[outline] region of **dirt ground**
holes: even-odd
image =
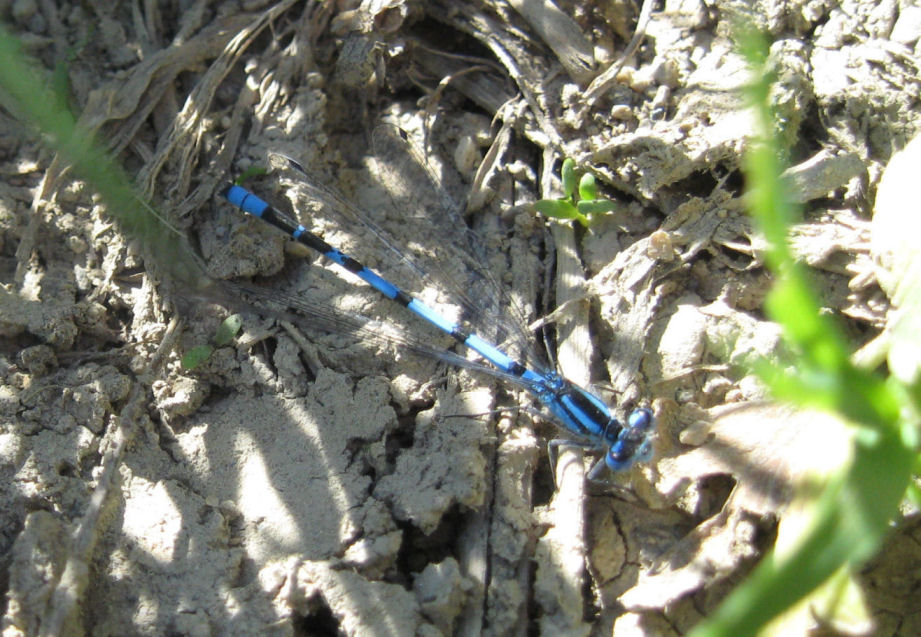
[[[873,205],[883,168],[918,133],[921,7],[893,0],[590,2],[327,2],[51,3],[17,0],[0,4],[0,16],[66,90],[71,105],[184,242],[167,255],[121,233],[84,183],[76,182],[21,124],[0,110],[0,580],[4,635],[681,635],[709,614],[783,534],[795,483],[833,467],[848,454],[849,431],[831,418],[772,405],[746,363],[782,355],[781,332],[762,312],[770,279],[742,199],[741,157],[752,125],[740,91],[749,75],[730,38],[734,17],[744,13],[773,38],[779,132],[790,153],[792,194],[804,210],[790,237],[797,256],[809,266],[825,311],[837,317],[855,351],[873,341],[886,324],[890,303],[873,234]],[[651,406],[658,420],[653,459],[598,483],[585,480],[596,456],[565,446],[551,464],[546,443],[560,433],[518,388],[445,356],[417,356],[421,343],[440,351],[446,340],[314,257],[295,253],[279,232],[238,212],[217,194],[222,182],[270,163],[270,152],[288,155],[353,204],[427,272],[421,278],[332,194],[322,207],[300,185],[273,171],[245,183],[335,245],[481,330],[550,318],[552,358],[570,380],[595,387],[622,418],[637,406]],[[779,634],[921,635],[918,518],[907,512],[876,560],[861,573],[862,601],[840,614],[805,607],[785,618]],[[532,203],[560,196],[559,167],[564,156],[591,170],[616,209],[587,228],[540,219]],[[179,363],[185,352],[211,341],[222,320],[236,311],[244,316],[241,332],[191,371]],[[416,150],[391,157],[374,140],[395,125],[407,132]],[[207,269],[196,289],[175,272],[190,248]],[[914,217],[888,221],[916,241]],[[220,282],[253,282],[248,296]],[[381,320],[359,328],[344,315]],[[300,314],[280,309],[293,298]]]

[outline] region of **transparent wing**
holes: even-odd
[[[211,296],[226,306],[247,309],[263,315],[267,314],[294,324],[311,333],[345,334],[363,343],[392,344],[411,354],[434,359],[493,377],[525,389],[533,389],[534,384],[516,376],[502,372],[488,365],[468,359],[446,348],[441,348],[412,335],[402,326],[388,321],[380,321],[361,315],[347,313],[334,307],[302,296],[286,294],[264,286],[220,280],[211,291]]]
[[[320,179],[294,159],[283,155],[271,155],[271,162],[281,175],[291,178],[299,201],[305,206],[320,205],[333,224],[319,227],[333,235],[345,235],[342,242],[330,240],[339,248],[376,269],[412,294],[442,307],[446,304],[457,307],[457,317],[474,331],[540,370],[547,367],[526,326],[526,315],[505,290],[489,266],[488,255],[480,239],[466,224],[456,203],[447,193],[403,130],[385,124],[374,131],[373,140],[377,176],[388,192],[363,211],[335,189],[323,185]],[[302,223],[319,221],[313,214],[309,220],[301,219]]]

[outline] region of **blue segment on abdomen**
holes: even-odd
[[[365,268],[355,274],[361,278],[388,298],[395,299],[400,291],[398,287],[368,268]]]
[[[232,185],[225,194],[226,199],[244,211],[257,217],[262,217],[265,210],[269,207],[268,203],[240,186]]]
[[[424,319],[428,321],[443,331],[449,334],[453,334],[458,328],[457,324],[447,319],[414,297],[407,307],[412,311]]]
[[[465,341],[466,345],[483,356],[502,371],[509,372],[516,363],[513,359],[497,348],[475,334],[471,334]]]

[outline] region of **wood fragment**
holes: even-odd
[[[572,79],[581,84],[590,80],[594,70],[594,59],[592,43],[584,36],[578,24],[549,0],[509,0],[509,4],[521,15],[554,53],[561,64]]]
[[[578,118],[581,122],[584,115],[592,109],[597,101],[610,87],[615,82],[619,72],[626,62],[635,52],[644,38],[652,10],[653,0],[643,0],[643,2],[634,35],[618,61],[609,66],[606,70],[594,79],[584,94],[584,103]]]

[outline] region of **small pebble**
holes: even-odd
[[[482,159],[480,150],[474,139],[468,135],[464,135],[459,139],[454,152],[454,158],[455,166],[460,174],[469,179],[473,177]]]

